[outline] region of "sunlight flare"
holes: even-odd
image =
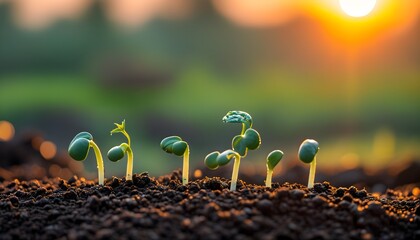
[[[340,6],[343,11],[348,15],[354,17],[363,17],[368,15],[374,8],[376,4],[376,0],[339,0]]]

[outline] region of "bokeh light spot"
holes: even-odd
[[[194,171],[194,177],[197,178],[201,178],[202,176],[202,171],[198,169]]]
[[[412,194],[415,196],[419,196],[420,194],[420,188],[416,187],[414,189],[413,187]]]
[[[10,122],[6,121],[0,121],[0,141],[7,141],[11,140],[14,136],[15,132],[15,130],[13,126]]]
[[[47,160],[52,159],[56,154],[56,148],[55,144],[49,141],[44,141],[40,146],[40,152],[44,159],[45,158]]]

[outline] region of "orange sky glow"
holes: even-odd
[[[320,52],[315,48],[310,49],[310,55],[323,55],[327,59],[337,60],[328,55],[334,55],[344,50],[348,55],[352,52],[361,52],[365,49],[372,51],[378,50],[374,54],[379,60],[383,59],[383,49],[387,49],[387,54],[398,54],[402,51],[408,51],[402,46],[392,49],[386,47],[386,41],[403,36],[408,32],[418,23],[420,14],[420,0],[406,0],[402,1],[390,0],[377,0],[373,9],[368,15],[356,18],[346,14],[339,2],[349,0],[319,0],[315,1],[297,0],[266,0],[262,1],[248,0],[211,0],[212,7],[230,24],[249,29],[261,28],[281,32],[281,28],[289,26],[294,22],[304,19],[310,24],[310,28],[305,28],[302,35],[309,44],[323,50]],[[159,18],[174,21],[178,19],[184,20],[195,14],[199,14],[198,3],[192,0],[102,0],[105,14],[115,25],[135,30],[139,29],[154,19]],[[49,0],[42,1],[34,0],[0,0],[0,4],[11,4],[14,19],[17,25],[23,28],[34,30],[46,28],[58,20],[67,19],[76,19],[84,15],[94,2],[93,0],[63,0],[59,1]],[[282,32],[282,37],[290,32]]]
[[[350,16],[343,11],[338,0],[334,1],[330,0],[319,0],[315,1],[291,0],[282,1],[276,0],[255,1],[251,0],[233,0],[229,1],[219,0],[214,0],[214,6],[221,14],[235,24],[245,27],[273,27],[288,23],[299,17],[307,17],[312,18],[319,22],[325,30],[331,37],[344,44],[361,44],[377,37],[382,37],[401,33],[411,28],[418,19],[420,15],[420,1],[414,0],[397,1],[393,0],[383,0],[377,1],[375,6],[372,11],[366,16],[358,18]]]

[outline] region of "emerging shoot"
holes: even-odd
[[[114,162],[116,162],[120,160],[124,157],[125,153],[127,153],[127,163],[126,176],[126,180],[132,180],[133,166],[133,154],[130,143],[131,145],[130,137],[126,131],[125,128],[125,120],[123,120],[121,124],[114,123],[117,127],[111,131],[111,135],[114,133],[122,133],[127,139],[127,143],[123,143],[110,149],[107,155],[108,159]]]
[[[161,141],[160,146],[164,151],[168,153],[172,153],[178,156],[183,156],[183,162],[182,181],[183,185],[184,185],[188,184],[189,174],[189,154],[190,152],[189,145],[179,137],[177,136],[171,136],[165,138]]]
[[[257,149],[261,145],[261,140],[260,136],[258,132],[252,128],[252,122],[253,124],[252,118],[248,113],[241,111],[230,111],[222,118],[223,122],[228,123],[242,123],[242,129],[241,133],[233,138],[232,143],[232,149],[238,153],[243,157],[245,157],[247,153],[248,149],[253,150]]]
[[[206,156],[204,161],[206,166],[210,169],[214,170],[221,166],[228,164],[232,159],[233,158],[235,159],[232,174],[230,190],[235,192],[237,183],[239,169],[240,161],[241,157],[240,154],[235,151],[229,149],[221,153],[217,151],[211,153]]]
[[[282,151],[278,150],[273,150],[267,157],[267,164],[266,162],[267,170],[267,175],[265,183],[266,183],[266,187],[270,187],[271,189],[272,182],[272,178],[274,167],[279,163],[283,156],[284,155]]]
[[[98,147],[93,140],[93,136],[90,133],[86,132],[81,132],[75,136],[69,145],[68,150],[69,155],[75,160],[80,161],[82,161],[86,159],[88,155],[90,148],[93,148],[96,158],[97,162],[98,174],[98,182],[100,185],[104,185],[104,170],[103,159],[100,151]]]
[[[319,145],[318,142],[312,139],[305,139],[300,146],[298,153],[299,158],[302,162],[311,164],[310,165],[310,169],[308,181],[308,188],[313,188],[315,176],[316,166],[316,155],[319,149]]]

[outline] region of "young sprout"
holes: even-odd
[[[284,155],[282,151],[278,150],[273,150],[267,157],[267,164],[266,162],[267,170],[267,175],[265,183],[266,183],[266,187],[270,187],[271,189],[272,181],[272,176],[274,167],[279,163],[283,156]]]
[[[257,149],[260,145],[262,141],[258,132],[252,128],[252,122],[253,124],[252,118],[248,113],[241,111],[230,111],[222,118],[223,122],[228,123],[242,123],[242,129],[241,133],[233,138],[232,143],[232,149],[238,153],[243,157],[245,157],[249,148],[251,150]]]
[[[188,184],[189,174],[189,154],[190,152],[189,145],[179,137],[177,136],[171,136],[165,138],[161,141],[160,146],[164,151],[168,153],[172,153],[178,156],[183,156],[183,162],[182,181],[183,185],[184,185]]]
[[[122,133],[127,139],[127,143],[123,143],[118,146],[115,146],[109,150],[107,155],[108,159],[114,162],[118,161],[124,157],[125,153],[127,153],[127,163],[126,176],[126,180],[132,180],[133,166],[133,154],[130,143],[131,145],[130,137],[128,134],[125,129],[125,120],[123,120],[121,124],[114,123],[117,127],[111,131],[111,135],[114,133]]]
[[[214,170],[221,166],[228,164],[232,158],[235,158],[232,174],[230,190],[235,192],[237,183],[239,169],[240,161],[241,157],[240,154],[235,151],[229,149],[221,153],[217,151],[211,153],[206,156],[204,161],[206,166],[210,169]]]
[[[312,139],[305,139],[300,146],[298,153],[299,158],[302,162],[306,163],[310,163],[310,169],[308,183],[308,188],[313,188],[315,176],[316,166],[316,155],[319,149],[319,145],[318,142]]]
[[[70,143],[69,145],[68,152],[69,154],[74,160],[81,161],[85,160],[87,158],[89,151],[90,148],[93,148],[96,158],[97,162],[98,174],[98,182],[100,185],[104,185],[104,170],[103,159],[100,151],[98,147],[93,140],[93,136],[90,133],[86,132],[80,132],[80,133],[76,135]]]

